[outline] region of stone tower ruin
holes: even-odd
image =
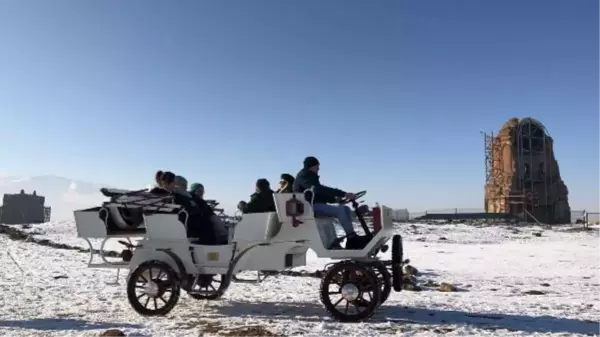
[[[537,221],[547,224],[570,223],[571,218],[570,207],[568,201],[568,190],[560,175],[559,167],[553,151],[553,140],[540,122],[532,118],[512,118],[505,123],[498,134],[485,135],[486,164],[485,205],[486,213],[510,213],[518,216],[527,221]]]

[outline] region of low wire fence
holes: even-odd
[[[589,225],[600,224],[600,213],[596,210],[592,211],[582,210],[571,210],[571,222],[578,224],[587,224]]]
[[[588,212],[587,215],[586,220],[587,224],[593,224],[597,225],[600,224],[600,212]]]
[[[419,212],[411,212],[409,217],[411,220],[416,218],[422,216],[429,214],[448,214],[471,213],[484,213],[486,209],[482,208],[448,208],[444,209],[431,209]]]
[[[424,214],[442,214],[440,213],[449,214],[470,213],[484,213],[486,209],[482,208],[447,208],[445,209],[436,209],[426,210],[425,209]]]
[[[451,214],[474,213],[485,213],[485,208],[446,208],[444,209],[431,209],[419,212],[410,212],[409,217],[411,220],[424,215],[431,214]],[[596,224],[600,224],[600,212],[597,210],[592,211],[586,210],[571,210],[571,223],[576,224],[587,224],[591,225]]]

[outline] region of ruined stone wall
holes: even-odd
[[[523,156],[523,160],[519,161],[518,156],[517,139],[520,120],[516,118],[512,118],[504,124],[497,136],[492,140],[492,155],[491,182],[485,186],[485,207],[487,212],[496,213],[510,213],[522,215],[524,207],[541,222],[550,224],[555,223],[570,223],[570,208],[568,202],[568,190],[560,175],[558,164],[553,151],[553,139],[546,134],[545,141],[545,156],[541,153]],[[525,204],[510,204],[508,200],[517,201],[525,201]],[[517,198],[508,198],[511,196],[526,195],[525,200]]]
[[[9,224],[21,224],[44,223],[47,217],[44,205],[45,198],[41,196],[25,194],[22,190],[20,194],[5,194],[3,197],[2,211],[0,215],[0,223]]]
[[[516,170],[516,153],[513,153],[516,148],[516,129],[518,125],[518,119],[514,118],[505,123],[496,137],[492,140],[492,178],[490,183],[485,185],[485,203],[486,211],[492,213],[511,213],[510,204],[508,204],[508,195],[512,194],[514,177]]]

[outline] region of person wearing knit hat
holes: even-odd
[[[208,213],[210,218],[210,222],[213,228],[216,238],[216,242],[219,244],[227,244],[229,234],[224,222],[223,222],[219,216],[215,214],[213,209],[204,199],[204,186],[199,183],[192,183],[188,191],[196,202],[198,204],[202,207],[204,213]],[[206,211],[208,207],[211,211]]]
[[[308,169],[316,167],[316,171],[318,172],[320,163],[317,158],[310,156],[305,158],[303,163],[304,165],[304,169]]]
[[[196,195],[200,198],[203,199],[204,195],[204,187],[202,184],[198,183],[192,183],[190,186],[189,192]]]
[[[187,191],[188,185],[188,181],[183,176],[177,175],[174,180],[175,186],[175,187],[174,191],[183,195],[191,198],[191,194]]]
[[[176,186],[177,186],[183,189],[187,190],[188,181],[183,176],[177,175],[175,178],[175,182]]]
[[[256,181],[255,193],[251,195],[250,201],[246,203],[245,201],[240,201],[238,204],[238,208],[241,212],[245,214],[254,213],[275,212],[275,206],[273,196],[274,191],[270,188],[270,184],[268,180],[263,178]]]
[[[303,169],[299,171],[293,184],[293,192],[298,193],[303,193],[309,189],[314,188],[314,194],[312,195],[313,205],[313,211],[315,215],[331,217],[337,218],[346,233],[347,244],[346,249],[357,249],[354,244],[359,245],[365,240],[360,239],[354,228],[352,220],[352,214],[350,208],[344,205],[330,205],[338,203],[338,200],[342,198],[351,199],[355,197],[353,193],[348,193],[340,189],[329,187],[321,184],[318,173],[320,169],[320,162],[316,157],[311,156],[304,158],[303,165]],[[329,248],[340,248],[339,243],[345,238],[339,238],[333,241]]]

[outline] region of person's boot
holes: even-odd
[[[369,241],[368,237],[364,236],[359,236],[359,235],[355,233],[352,235],[347,236],[346,247],[347,250],[360,250],[364,248],[368,243]]]
[[[341,237],[336,239],[329,245],[328,249],[331,250],[337,250],[344,249],[341,245],[341,240],[342,242],[345,238],[343,237]]]

